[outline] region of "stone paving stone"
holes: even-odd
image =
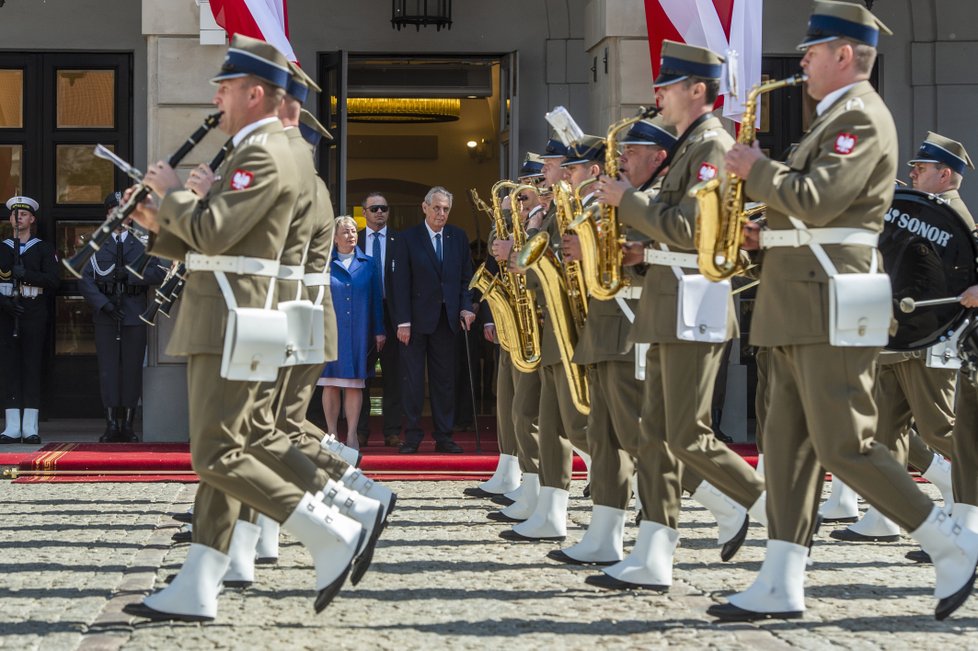
[[[180,649],[507,649],[684,649],[969,648],[978,645],[978,598],[973,598],[950,621],[933,620],[932,568],[906,562],[902,556],[915,546],[908,537],[891,544],[861,545],[831,541],[827,525],[817,538],[807,578],[807,611],[804,620],[717,626],[704,615],[707,606],[750,584],[764,555],[763,529],[753,524],[746,545],[732,562],[721,563],[709,512],[690,503],[684,506],[673,588],[668,594],[608,593],[586,585],[583,579],[596,570],[558,564],[544,557],[557,544],[511,543],[497,537],[507,527],[484,519],[492,504],[460,495],[465,482],[403,482],[390,484],[399,493],[398,508],[378,546],[372,568],[358,587],[348,585],[324,614],[314,615],[311,562],[303,547],[284,535],[278,566],[259,566],[256,585],[246,590],[227,590],[221,597],[218,618],[213,624],[131,623],[120,609],[180,567],[188,545],[172,545],[168,538],[178,527],[168,514],[187,509],[195,486],[177,484],[0,484],[0,648],[23,649]],[[568,545],[581,536],[590,513],[576,483],[572,491]],[[631,545],[638,529],[631,522],[626,529],[626,548]]]

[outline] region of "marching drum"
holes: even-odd
[[[892,204],[885,217],[884,228],[878,244],[884,260],[884,269],[890,276],[895,307],[905,297],[918,301],[957,296],[969,287],[978,283],[976,264],[978,257],[978,242],[974,233],[960,216],[943,200],[931,194],[904,188],[897,188]],[[950,338],[969,315],[969,310],[955,302],[946,304],[921,307],[909,313],[894,308],[894,315],[898,323],[897,332],[891,336],[886,348],[895,351],[910,351],[925,348]]]

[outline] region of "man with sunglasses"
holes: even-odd
[[[384,299],[383,303],[384,325],[389,342],[395,341],[396,329],[391,319],[393,294],[391,287],[396,232],[388,226],[390,206],[385,196],[378,192],[370,192],[362,204],[367,227],[358,232],[358,247],[367,255],[376,259],[380,267]],[[398,362],[398,345],[388,345],[379,352],[374,348],[369,352],[367,366],[373,369],[379,357],[382,371],[381,379],[383,392],[382,403],[384,440],[387,447],[399,447],[402,442],[399,435],[402,427],[402,412]],[[370,406],[369,396],[370,384],[364,392],[358,430],[358,436],[361,447],[366,446],[369,435],[368,419]],[[376,377],[370,382],[377,382]]]

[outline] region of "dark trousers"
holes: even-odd
[[[136,408],[141,395],[142,374],[147,338],[145,325],[119,327],[108,324],[95,324],[95,341],[98,360],[100,386],[103,405],[107,408],[117,407]],[[117,335],[122,337],[117,341]]]
[[[19,337],[13,338],[14,319],[6,314],[0,315],[0,360],[3,409],[11,409],[40,408],[44,340],[46,335],[47,309],[45,297],[34,299],[20,299],[27,310],[19,319]]]
[[[420,422],[423,407],[425,388],[425,370],[427,366],[428,385],[433,423],[433,438],[438,442],[450,440],[454,422],[455,392],[455,335],[450,328],[448,319],[443,307],[437,327],[433,333],[423,334],[412,332],[410,342],[406,345],[399,343],[402,386],[402,401],[405,420],[405,439],[407,443],[419,443],[424,435]]]
[[[388,340],[380,353],[373,346],[368,354],[367,369],[374,369],[379,358],[382,373],[381,378],[368,378],[364,391],[360,417],[358,423],[358,433],[365,439],[369,433],[369,425],[368,420],[370,408],[369,396],[371,387],[382,386],[383,433],[385,437],[398,436],[401,430],[403,417],[403,409],[401,401],[401,376],[399,372],[399,345],[396,339],[396,328],[392,324],[385,304],[384,314],[385,328]]]

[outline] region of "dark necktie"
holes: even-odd
[[[117,246],[116,255],[116,277],[122,280],[124,273],[124,246],[121,234],[115,234]]]
[[[371,234],[373,238],[371,257],[375,258],[377,263],[382,266],[381,253],[380,237],[381,237],[380,233],[376,232],[372,232]]]
[[[443,253],[441,237],[441,233],[436,233],[435,238],[436,246],[435,244],[436,256],[440,264],[443,260]]]

